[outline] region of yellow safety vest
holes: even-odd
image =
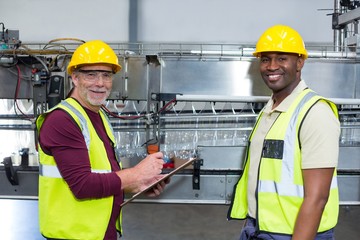
[[[301,149],[298,137],[300,127],[307,113],[314,104],[319,101],[326,101],[330,106],[337,118],[338,116],[336,105],[320,96],[307,88],[298,96],[294,102],[286,112],[280,114],[274,124],[265,137],[259,169],[257,188],[257,218],[259,231],[292,235],[298,213],[303,201],[304,195],[303,182],[301,164]],[[229,210],[228,219],[243,219],[247,217],[248,206],[247,199],[247,190],[250,153],[248,148],[243,174],[235,186],[233,200]],[[338,216],[339,206],[339,201],[336,172],[335,169],[332,181],[329,198],[324,210],[319,227],[318,232],[323,232],[336,226]],[[256,130],[262,116],[261,113],[250,136],[249,144],[251,144],[252,135]]]
[[[97,199],[77,199],[73,194],[58,170],[54,157],[46,154],[41,148],[39,143],[38,148],[40,158],[39,177],[39,213],[40,231],[42,235],[48,238],[71,239],[97,239],[103,239],[111,216],[113,201],[113,196]],[[84,137],[89,153],[90,163],[92,172],[101,173],[106,173],[111,172],[111,165],[108,160],[106,150],[94,127],[82,106],[74,99],[68,98],[46,113],[39,116],[36,122],[39,133],[47,113],[59,108],[64,110],[71,115],[80,128]],[[111,124],[101,109],[100,114],[108,136],[115,145],[115,140]],[[116,225],[117,230],[121,232],[121,213]]]

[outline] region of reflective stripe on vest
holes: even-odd
[[[62,177],[59,170],[58,170],[57,166],[53,165],[42,165],[42,163],[39,167],[39,174],[44,177],[58,178],[62,178]],[[91,172],[94,173],[110,173],[111,171],[111,170],[93,169],[91,169]]]
[[[80,112],[74,107],[67,102],[66,101],[62,101],[61,105],[65,106],[71,110],[78,118],[80,122],[81,128],[82,128],[81,130],[84,137],[85,142],[88,150],[89,150],[90,142],[90,135],[86,120]]]
[[[303,198],[304,196],[304,190],[302,185],[297,185],[293,183],[294,175],[294,154],[297,137],[296,138],[297,132],[296,125],[299,113],[306,102],[317,94],[313,92],[309,92],[303,97],[297,106],[289,122],[285,135],[284,141],[289,145],[283,149],[282,163],[283,165],[281,175],[281,182],[277,182],[272,180],[260,180],[258,190],[260,192],[265,192],[276,193],[283,196],[293,196]],[[331,188],[337,188],[337,178],[333,177],[331,184]]]

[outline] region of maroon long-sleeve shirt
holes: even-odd
[[[112,173],[91,173],[91,169],[88,152],[84,138],[78,126],[70,116],[69,114],[64,111],[59,109],[49,113],[40,131],[39,142],[44,152],[54,157],[60,172],[64,179],[67,183],[76,198],[80,199],[93,198],[101,198],[110,196],[114,196],[112,213],[104,239],[116,239],[117,235],[115,226],[116,220],[120,213],[120,205],[123,200],[123,192],[121,189],[121,183],[120,178],[116,175],[115,171],[121,170],[115,156],[115,153],[110,140],[107,135],[103,124],[100,115],[87,109],[85,109],[99,136],[102,140],[106,149],[107,155],[112,168]]]

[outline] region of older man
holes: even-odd
[[[163,165],[163,155],[159,152],[150,155],[133,168],[121,169],[114,150],[116,144],[113,132],[109,121],[100,107],[110,94],[113,81],[113,75],[121,69],[116,55],[109,45],[99,40],[87,42],[78,47],[74,53],[67,69],[73,83],[73,88],[69,97],[37,119],[37,124],[39,135],[40,174],[39,179],[39,212],[40,230],[43,236],[49,239],[117,239],[117,232],[121,233],[120,213],[125,191],[134,192],[140,191],[159,178]],[[155,187],[149,195],[159,195],[165,186],[163,182]]]

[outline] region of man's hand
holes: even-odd
[[[160,151],[149,155],[135,166],[134,167],[118,171],[117,174],[121,179],[122,187],[126,192],[130,192],[135,193],[140,191],[144,189],[156,181],[162,178],[165,175],[161,175],[164,163],[163,159],[163,155]],[[162,192],[164,187],[166,183],[164,182],[163,184],[159,184],[153,191],[152,195],[158,195]]]
[[[160,195],[163,191],[167,183],[168,184],[170,182],[170,178],[167,178],[156,185],[152,188],[145,192],[145,195],[149,197],[155,197]],[[156,180],[151,182],[155,182],[159,180],[165,176],[166,175],[164,175],[159,176],[161,177],[157,176],[153,179]],[[148,185],[147,186],[151,185],[151,183]]]

